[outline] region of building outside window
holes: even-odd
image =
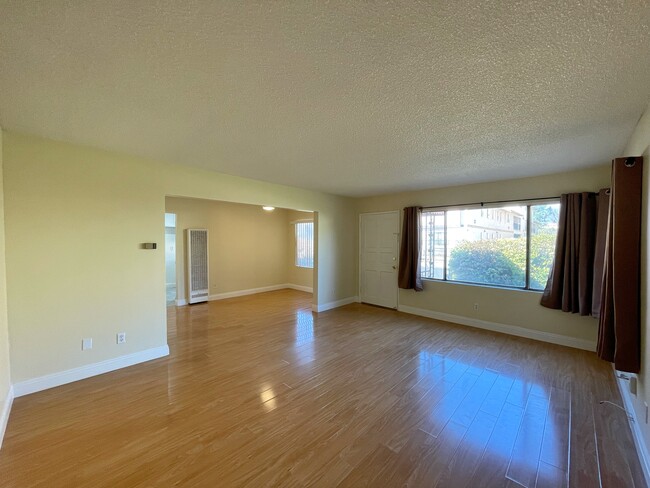
[[[428,279],[537,290],[544,290],[553,259],[559,214],[559,202],[553,201],[526,205],[508,205],[485,208],[477,207],[424,210],[421,215],[421,277]]]
[[[313,222],[309,221],[303,222],[295,222],[295,265],[298,267],[309,268],[313,268],[314,264],[313,228]]]

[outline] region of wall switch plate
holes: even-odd
[[[92,338],[83,338],[82,341],[82,350],[87,350],[92,349]]]
[[[126,343],[126,333],[124,332],[122,332],[117,334],[116,339],[117,344],[121,344]]]

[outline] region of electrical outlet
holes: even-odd
[[[637,393],[637,378],[633,376],[631,376],[629,380],[629,389],[631,394],[636,395]]]
[[[478,311],[479,309],[479,303],[474,303],[473,307],[474,309],[474,311]]]
[[[87,350],[92,349],[92,338],[83,338],[82,341],[82,350]]]
[[[121,344],[126,343],[126,334],[125,332],[121,332],[117,334],[116,339],[117,344]]]

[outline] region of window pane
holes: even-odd
[[[531,206],[530,269],[530,289],[543,290],[546,284],[554,256],[557,231],[559,219],[560,203],[537,205]]]
[[[526,284],[526,226],[527,210],[526,206],[508,206],[499,208],[447,210],[447,280],[455,281],[524,288]]]
[[[299,267],[313,268],[313,222],[298,222],[295,224],[296,250],[295,265]]]
[[[444,212],[421,212],[421,227],[420,231],[421,249],[421,276],[425,278],[436,279],[444,279]]]

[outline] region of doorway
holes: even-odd
[[[397,268],[398,260],[399,213],[395,211],[378,213],[368,213],[360,215],[360,302],[396,309],[398,304]]]
[[[177,302],[176,267],[176,214],[172,213],[165,213],[165,252],[166,300],[167,306],[175,306]]]
[[[166,196],[165,201],[166,229],[166,285],[169,306],[175,291],[177,307],[187,305],[188,286],[186,229],[204,229],[208,231],[208,302],[288,288],[309,293],[314,297],[314,286],[317,282],[317,212],[242,203],[174,196]]]

